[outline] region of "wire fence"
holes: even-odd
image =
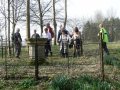
[[[68,51],[68,57],[63,58],[63,57],[60,56],[60,53],[59,46],[52,46],[53,55],[51,57],[49,54],[48,58],[41,60],[44,63],[39,63],[40,60],[38,60],[37,65],[38,65],[37,70],[38,68],[37,74],[36,71],[35,59],[31,59],[29,56],[29,54],[27,46],[22,47],[22,49],[20,59],[16,58],[15,57],[12,53],[10,54],[12,55],[8,55],[8,46],[1,46],[1,53],[0,70],[0,76],[1,78],[12,79],[19,79],[29,77],[36,77],[36,74],[38,75],[37,78],[40,77],[47,76],[51,76],[49,77],[59,74],[65,74],[73,76],[84,74],[92,74],[96,75],[100,74],[100,58],[99,47],[98,43],[88,43],[84,44],[81,45],[83,45],[81,49],[82,49],[82,51],[80,57],[73,57],[73,48],[69,48]],[[11,48],[11,52],[14,52],[13,49]]]

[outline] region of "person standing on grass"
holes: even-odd
[[[63,57],[67,57],[68,55],[68,47],[69,39],[69,35],[65,33],[67,32],[64,30],[62,30],[62,34],[60,36],[58,41],[60,44],[60,55]]]
[[[52,42],[52,38],[54,38],[55,34],[52,27],[51,28],[50,23],[47,23],[46,27],[48,30],[48,31],[51,35],[50,48],[49,46],[51,57],[52,55],[52,48],[51,50]]]
[[[20,31],[19,27],[14,35],[14,41],[13,39],[15,46],[15,50],[16,58],[21,58],[19,57],[21,52],[22,40],[21,36],[19,32],[20,32]]]
[[[78,27],[75,27],[74,30],[72,37],[73,43],[74,55],[73,53],[74,58],[76,56],[80,56],[80,50],[81,38],[81,33],[78,29]]]
[[[102,22],[100,25],[99,23],[100,32],[98,34],[99,37],[101,33],[102,35],[102,46],[107,55],[109,55],[109,51],[107,47],[107,44],[109,40],[108,37],[108,33],[104,27]]]
[[[67,35],[69,35],[69,33],[61,24],[60,26],[60,30],[58,32],[57,42],[59,43],[59,39],[62,34],[63,29],[65,31],[63,32]]]
[[[34,35],[33,33],[32,38],[40,38],[40,36],[37,32],[36,34],[36,30],[34,30]]]
[[[44,31],[45,31],[42,36],[44,37],[42,38],[47,38],[47,41],[45,47],[45,56],[48,57],[49,51],[51,53],[51,45],[50,45],[52,37],[51,38],[51,33],[49,32],[47,28],[45,28]],[[52,56],[53,55],[51,55],[51,56]]]

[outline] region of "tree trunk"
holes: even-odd
[[[10,42],[10,0],[8,0],[8,50],[9,48],[8,54],[11,55]]]
[[[27,33],[27,39],[31,38],[30,37],[30,0],[27,0],[27,7],[26,5],[27,11],[27,15],[26,17],[27,25],[26,29]]]
[[[56,45],[56,30],[57,32],[56,28],[57,24],[56,23],[56,18],[55,5],[55,0],[52,0],[53,8],[53,23],[55,36],[54,37],[54,45]]]
[[[67,0],[63,0],[65,1],[65,16],[64,25],[64,29],[66,27],[67,17]]]
[[[41,7],[41,3],[40,0],[36,0],[38,1],[39,9],[39,13],[40,19],[39,17],[40,22],[41,34],[42,37],[43,29],[43,19]]]
[[[15,19],[15,15],[14,12],[15,14],[14,10],[15,12],[14,5],[14,0],[12,2],[12,8],[13,20],[12,26],[13,32],[12,30],[12,35],[14,35],[15,31],[15,21],[14,23]],[[12,52],[14,56],[14,42],[12,40],[12,44],[13,52]]]

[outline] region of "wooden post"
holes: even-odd
[[[101,73],[102,81],[104,81],[104,67],[103,54],[103,47],[102,43],[103,45],[102,37],[102,33],[100,33],[100,63]]]
[[[7,71],[8,73],[7,66],[7,46],[5,46],[5,79],[8,79],[8,74]]]
[[[67,55],[66,55],[68,59],[68,76],[70,72],[70,68],[69,59],[69,47],[68,49],[69,46],[67,44],[67,48],[68,52],[67,50]]]
[[[8,0],[8,51],[9,49],[8,53],[10,57],[11,56],[11,52],[10,41],[10,0]]]
[[[83,55],[83,47],[82,38],[81,40],[81,45],[80,43],[81,47],[80,45],[81,51],[81,55]]]
[[[38,69],[38,48],[37,41],[37,37],[36,37],[35,50],[35,79],[38,80],[38,72],[39,74]]]
[[[1,45],[2,55],[2,59],[3,57],[3,39],[1,35]]]

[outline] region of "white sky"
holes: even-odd
[[[108,14],[108,10],[110,11],[112,7],[113,11],[110,12],[114,12],[114,13],[116,17],[120,17],[120,8],[119,3],[120,5],[120,0],[68,0],[68,17],[79,18],[83,18],[81,17],[88,18],[94,17],[96,11],[100,11],[103,12],[104,16],[107,16]],[[25,39],[26,33],[27,32],[22,33],[24,32],[21,32],[22,37],[24,37]],[[24,30],[27,28],[25,26],[24,29],[22,25],[18,27],[21,29]],[[32,32],[30,33],[33,33],[33,30],[31,30]]]
[[[112,7],[114,13],[116,17],[120,17],[120,8],[119,3],[120,5],[120,0],[68,0],[68,17],[93,17],[94,16],[96,11],[100,11],[104,14],[102,15],[105,15],[106,17],[108,10],[110,11]]]

